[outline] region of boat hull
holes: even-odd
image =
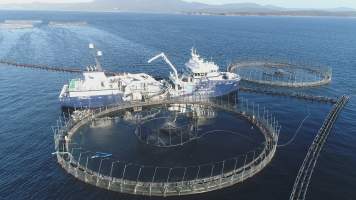
[[[110,95],[100,95],[80,97],[71,97],[66,93],[64,88],[59,98],[62,108],[96,108],[119,104],[124,102],[122,94]],[[187,96],[197,96],[208,97],[208,98],[212,97],[216,97],[223,96],[229,94],[238,90],[239,86],[239,81],[229,80],[224,81],[203,81],[198,84],[195,88],[191,90],[187,90],[182,93],[173,95],[176,97]]]
[[[102,95],[98,96],[78,97],[60,97],[60,103],[63,108],[95,108],[108,106],[122,103],[123,101],[123,96],[119,94],[115,95]]]
[[[239,81],[208,81],[201,83],[197,88],[191,95],[200,95],[210,97],[216,97],[223,96],[229,94],[238,90],[239,86]]]

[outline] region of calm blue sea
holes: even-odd
[[[147,14],[52,12],[28,12],[0,11],[0,20],[13,19],[28,19],[41,20],[45,23],[52,20],[85,21],[89,24],[83,27],[73,27],[53,28],[43,25],[28,30],[0,30],[0,58],[24,63],[45,64],[56,66],[84,67],[93,62],[87,47],[89,42],[93,42],[104,52],[103,61],[104,68],[111,71],[144,72],[154,75],[167,76],[169,69],[165,64],[158,64],[154,67],[135,65],[144,63],[151,57],[162,51],[166,52],[174,63],[180,68],[189,57],[190,48],[194,46],[205,57],[212,58],[224,69],[230,62],[251,58],[267,58],[279,60],[291,60],[299,62],[330,66],[333,70],[333,79],[332,84],[318,88],[299,90],[306,93],[337,97],[343,94],[351,94],[353,98],[342,113],[320,157],[307,195],[307,199],[320,199],[351,200],[356,199],[356,33],[356,18],[306,17],[244,17],[198,16]],[[0,66],[0,199],[140,199],[155,199],[157,198],[140,197],[105,191],[85,184],[76,180],[61,169],[51,154],[54,150],[53,137],[51,130],[61,112],[58,97],[61,88],[73,75]],[[299,124],[310,111],[312,116],[306,121],[294,143],[286,147],[280,148],[271,164],[258,175],[239,185],[215,192],[173,199],[230,199],[265,199],[271,200],[288,199],[298,170],[309,146],[332,105],[307,102],[284,97],[275,97],[263,95],[241,93],[241,95],[273,111],[282,124],[281,143],[285,142],[293,135]],[[206,150],[214,152],[219,151],[219,147]]]

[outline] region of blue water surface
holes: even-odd
[[[0,20],[13,19],[29,19],[42,20],[43,24],[32,29],[12,30],[0,29],[0,58],[24,63],[47,64],[53,66],[84,67],[94,62],[87,47],[89,42],[94,42],[104,53],[102,64],[107,71],[144,72],[157,76],[167,76],[170,70],[163,62],[153,66],[139,65],[163,50],[180,69],[189,58],[190,48],[194,46],[205,57],[213,59],[224,69],[232,61],[254,58],[298,61],[304,63],[330,66],[333,70],[333,80],[331,84],[323,87],[300,90],[307,93],[336,97],[347,93],[353,97],[340,116],[320,157],[307,195],[307,199],[336,199],[351,200],[356,199],[356,86],[356,18],[306,17],[252,17],[196,16],[151,14],[50,12],[0,11]],[[54,150],[53,137],[51,129],[61,112],[58,100],[60,89],[70,79],[78,75],[65,74],[16,68],[0,65],[0,199],[157,199],[110,192],[82,183],[64,172],[51,154]],[[305,123],[294,143],[284,148],[279,148],[271,164],[259,174],[243,183],[226,189],[205,194],[171,199],[268,199],[272,200],[288,199],[298,170],[307,151],[323,120],[331,109],[331,105],[307,102],[284,97],[275,97],[263,95],[240,93],[242,95],[274,112],[282,124],[281,143],[285,142],[293,135],[299,124],[310,111],[312,115]],[[89,25],[81,27],[49,27],[45,24],[52,20],[63,21],[86,21]]]

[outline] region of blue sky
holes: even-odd
[[[343,7],[347,7],[356,8],[356,0],[184,0],[187,1],[193,1],[207,3],[212,4],[235,3],[244,3],[248,2],[253,3],[264,4],[264,5],[268,4],[291,8],[328,8]],[[92,0],[0,0],[0,3],[18,3],[20,4],[25,3],[29,3],[34,1],[39,2],[56,3],[63,2],[67,3],[76,2],[87,2]]]

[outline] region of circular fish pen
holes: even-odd
[[[332,79],[332,72],[330,68],[309,66],[301,64],[296,64],[279,62],[259,61],[242,61],[233,64],[229,66],[229,71],[239,74],[241,76],[241,80],[246,82],[265,85],[273,86],[294,88],[311,87],[315,87],[325,85],[330,83]]]
[[[272,159],[276,151],[280,127],[277,121],[267,110],[245,100],[238,100],[233,105],[222,100],[214,100],[196,97],[159,101],[128,103],[113,107],[83,112],[79,118],[61,119],[54,129],[55,145],[58,163],[62,166],[65,171],[86,183],[109,190],[124,193],[149,196],[172,196],[187,195],[207,192],[231,186],[240,183],[261,171]],[[203,128],[209,127],[206,122],[216,115],[210,109],[216,109],[228,113],[230,116],[248,121],[249,125],[260,133],[263,142],[261,148],[250,150],[246,153],[233,156],[222,160],[205,163],[198,163],[191,165],[180,165],[176,163],[155,166],[144,162],[127,161],[123,156],[116,157],[109,153],[98,152],[92,152],[72,140],[79,134],[84,127],[90,125],[100,126],[100,120],[117,121],[124,119],[125,123],[133,125],[132,135],[138,140],[138,144],[157,149],[184,148],[192,143],[197,142],[211,134],[218,133],[221,138],[226,134],[232,134],[227,130],[215,130],[207,131]],[[163,115],[152,108],[159,106],[165,108]],[[171,117],[164,116],[166,111],[176,113]],[[115,118],[119,112],[121,117]]]

